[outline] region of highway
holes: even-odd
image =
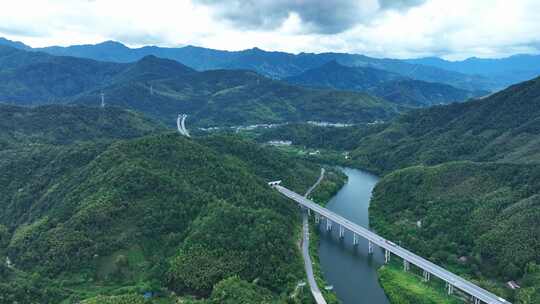
[[[307,277],[311,292],[317,304],[327,304],[318,286],[314,277],[312,262],[310,257],[309,250],[309,229],[308,216],[307,212],[303,212],[303,230],[302,249],[302,253]],[[324,177],[325,169],[321,167],[321,173],[316,183],[311,186],[306,192],[304,196],[306,197],[320,184]]]
[[[185,121],[187,117],[187,115],[183,114],[179,114],[177,120],[177,128],[180,133],[181,134],[187,137],[190,137],[190,135],[186,127],[185,126]]]
[[[306,197],[307,198],[316,187],[320,184],[324,177],[325,173],[325,169],[323,168],[321,168],[321,172],[319,177],[315,184],[314,184],[308,189],[304,195],[304,197]]]
[[[374,244],[409,262],[426,271],[431,275],[439,278],[454,287],[474,297],[476,304],[479,301],[490,304],[508,304],[511,303],[482,288],[417,255],[403,248],[367,229],[349,221],[342,217],[304,197],[280,185],[271,185],[277,190],[284,195],[325,218],[333,223],[340,225],[352,232],[363,237]]]
[[[303,217],[303,230],[302,251],[305,267],[307,277],[309,286],[310,286],[311,292],[317,304],[327,304],[320,290],[314,277],[312,262],[309,253],[309,230],[308,217],[307,212],[304,212]]]

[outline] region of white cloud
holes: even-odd
[[[524,52],[537,52],[540,44],[540,0],[452,0],[404,1],[407,7],[397,6],[382,10],[373,8],[372,0],[358,0],[360,4],[370,3],[371,18],[355,23],[348,19],[345,25],[336,27],[336,21],[324,19],[322,23],[312,18],[316,11],[306,13],[301,11],[310,0],[294,0],[302,5],[284,5],[279,21],[271,26],[241,26],[217,15],[215,5],[207,5],[187,0],[155,0],[151,1],[123,0],[24,0],[10,1],[2,0],[0,36],[23,41],[33,46],[64,45],[100,42],[106,40],[118,40],[132,46],[147,44],[174,46],[191,44],[220,49],[239,50],[257,46],[264,49],[294,52],[314,52],[335,51],[361,53],[379,57],[413,57],[435,55],[451,58],[461,58],[469,56],[498,57]],[[321,28],[329,23],[332,28],[327,31]],[[272,10],[280,10],[278,6],[272,5]],[[333,35],[326,32],[338,32]],[[246,14],[238,14],[239,18]],[[335,15],[338,19],[341,13]],[[301,18],[311,18],[307,21]]]

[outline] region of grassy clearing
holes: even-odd
[[[446,294],[443,286],[434,279],[428,283],[422,282],[420,277],[411,272],[404,272],[399,263],[395,262],[390,264],[382,266],[378,271],[379,281],[389,299],[392,304],[463,304],[464,302],[458,298]]]

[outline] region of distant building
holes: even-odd
[[[274,140],[267,142],[269,145],[276,146],[288,146],[292,145],[292,141],[282,140]]]

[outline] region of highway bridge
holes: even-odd
[[[358,237],[362,237],[368,240],[369,248],[371,254],[375,245],[385,250],[385,263],[389,262],[392,254],[400,257],[403,261],[403,267],[405,271],[409,270],[410,265],[412,264],[423,270],[423,276],[425,281],[429,280],[431,276],[435,276],[446,282],[447,291],[450,296],[457,289],[470,296],[472,303],[477,304],[485,303],[488,304],[511,304],[508,301],[458,276],[435,264],[405,249],[367,229],[354,223],[335,213],[319,205],[303,196],[292,191],[280,185],[280,181],[274,182],[268,184],[285,196],[293,200],[314,213],[316,223],[325,219],[327,230],[331,230],[334,224],[339,227],[339,236],[344,237],[345,230],[353,232],[353,241],[355,245],[358,244]]]

